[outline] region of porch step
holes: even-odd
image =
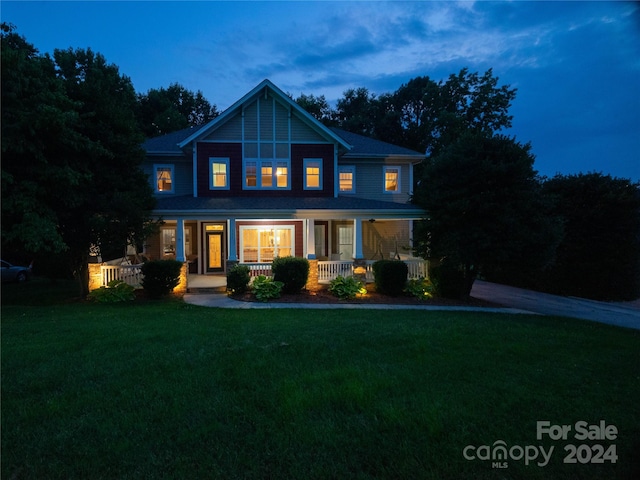
[[[192,294],[226,294],[226,286],[219,286],[217,287],[203,287],[187,288],[187,293]]]

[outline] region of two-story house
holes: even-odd
[[[164,222],[159,235],[146,241],[144,254],[150,259],[173,258],[188,262],[191,274],[224,274],[231,263],[268,264],[276,257],[291,255],[322,261],[352,261],[388,258],[395,253],[410,254],[413,221],[423,217],[424,211],[408,202],[412,191],[414,166],[423,160],[424,155],[411,150],[325,126],[305,111],[269,80],[264,80],[210,123],[148,140],[144,145],[148,156],[145,167],[158,199],[154,214]]]

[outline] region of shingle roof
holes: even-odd
[[[409,156],[414,157],[418,160],[424,157],[424,155],[416,151],[377,140],[337,128],[329,128],[336,134],[353,147],[350,151],[345,154],[347,157],[374,156]],[[143,143],[143,147],[148,154],[182,154],[179,144],[197,131],[199,127],[191,127],[161,136],[148,139]]]
[[[235,211],[244,213],[261,210],[276,210],[289,214],[305,210],[358,211],[369,213],[374,211],[379,212],[386,211],[390,213],[396,212],[413,213],[418,217],[424,211],[416,205],[373,200],[347,196],[331,197],[261,197],[257,198],[245,197],[195,197],[187,195],[183,196],[169,196],[159,198],[156,206],[155,211],[161,214],[168,211],[219,212]]]
[[[419,152],[375,139],[343,130],[332,126],[331,130],[349,143],[353,148],[344,156],[411,156],[420,159],[426,156]]]
[[[148,139],[144,142],[142,146],[147,153],[170,153],[181,154],[182,152],[178,145],[180,143],[196,131],[197,131],[198,127],[190,127],[185,129],[184,129],[160,136]]]

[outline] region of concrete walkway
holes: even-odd
[[[471,296],[514,308],[526,310],[545,315],[554,315],[588,320],[635,329],[640,329],[640,299],[633,302],[602,302],[572,297],[564,297],[537,292],[476,280],[471,293]]]
[[[276,308],[303,309],[351,309],[362,310],[371,309],[453,311],[473,311],[493,313],[521,313],[563,316],[588,320],[640,330],[640,301],[617,303],[600,302],[570,297],[564,297],[541,293],[477,280],[471,292],[472,296],[502,305],[502,308],[413,305],[349,304],[312,304],[271,302],[265,303],[236,301],[223,294],[185,294],[184,301],[190,304],[208,307],[247,309],[272,309]]]
[[[452,306],[407,305],[381,304],[351,304],[347,303],[331,304],[279,303],[276,301],[263,303],[259,302],[247,302],[235,300],[230,298],[224,294],[184,294],[184,301],[187,303],[200,306],[224,308],[247,309],[280,309],[284,308],[293,309],[336,309],[373,310],[432,310],[455,311],[475,311],[499,313],[513,313],[530,314],[534,312],[513,308],[495,308]]]

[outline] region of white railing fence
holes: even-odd
[[[338,276],[348,277],[354,274],[354,265],[352,261],[318,261],[318,282],[321,284],[326,284],[330,282]],[[427,262],[423,260],[404,260],[408,267],[408,279],[417,279],[421,277],[428,278],[428,269]],[[375,261],[371,260],[366,262],[366,281],[370,283],[374,282],[373,265]]]
[[[254,263],[250,264],[242,264],[249,268],[249,274],[251,278],[256,277],[260,275],[268,276],[272,275],[271,263]]]
[[[116,280],[120,280],[127,284],[137,288],[141,287],[143,275],[141,269],[141,264],[136,265],[105,265],[101,266],[102,283],[105,287],[111,281]]]
[[[101,265],[102,285],[106,286],[111,281],[116,280],[120,280],[136,288],[141,288],[143,275],[141,269],[142,264],[135,265]],[[339,276],[347,277],[353,275],[354,271],[354,265],[353,261],[318,261],[318,283],[323,284],[328,284],[334,279]],[[428,278],[428,263],[423,260],[411,260],[404,260],[408,267],[408,279],[416,279],[421,277]],[[250,264],[245,264],[249,269],[251,278],[261,275],[272,276],[271,263],[254,263]],[[366,281],[370,283],[374,281],[373,267],[374,261],[366,261]]]

